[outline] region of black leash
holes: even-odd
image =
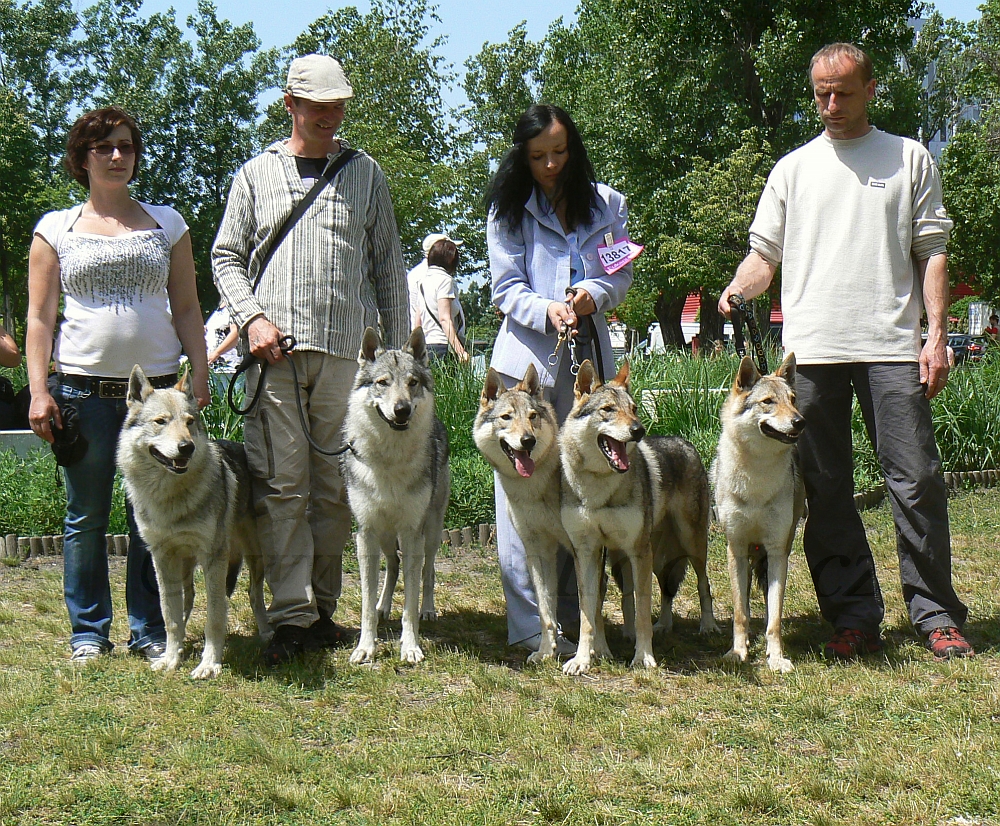
[[[746,356],[746,350],[743,327],[745,321],[757,358],[757,366],[762,375],[768,374],[768,367],[762,339],[752,311],[752,299],[750,306],[740,293],[736,293],[729,296],[729,303],[733,310],[731,317],[733,327],[734,345],[737,352],[741,357]]]
[[[252,411],[258,402],[261,391],[265,383],[266,376],[270,363],[249,353],[241,362],[230,381],[227,393],[227,399],[230,409],[238,415],[245,416]],[[348,443],[335,450],[327,450],[320,446],[310,435],[304,412],[296,366],[291,354],[297,343],[293,335],[286,335],[279,340],[279,349],[287,360],[292,371],[297,413],[304,436],[312,449],[319,454],[327,456],[339,456],[354,448]],[[256,363],[260,363],[260,373],[252,399],[246,408],[241,409],[236,406],[233,395],[236,381],[238,377]]]

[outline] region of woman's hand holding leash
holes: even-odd
[[[29,415],[30,426],[34,433],[50,444],[54,442],[53,428],[62,429],[62,420],[58,405],[48,392],[43,393],[32,394]]]

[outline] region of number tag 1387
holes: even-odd
[[[597,250],[602,266],[607,274],[613,274],[638,257],[644,251],[644,246],[636,244],[627,237],[614,241],[612,234],[608,232],[604,237],[604,243],[598,246]]]

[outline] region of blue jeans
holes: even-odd
[[[78,409],[81,432],[88,443],[87,453],[81,461],[64,469],[67,498],[64,547],[64,594],[71,625],[71,646],[74,650],[85,643],[96,644],[108,652],[114,647],[109,639],[112,617],[112,604],[107,553],[106,535],[111,508],[118,437],[127,410],[125,399],[107,399],[62,384],[54,394],[56,400],[74,404]],[[127,517],[130,537],[126,576],[126,601],[130,631],[129,649],[136,652],[154,642],[164,642],[166,637],[152,558],[136,527],[131,507],[127,503]]]

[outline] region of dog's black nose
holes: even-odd
[[[183,457],[191,457],[195,451],[195,442],[186,440],[179,443],[177,447],[178,453]]]
[[[641,440],[646,434],[646,430],[644,426],[641,422],[635,421],[629,428],[633,440],[637,442]]]
[[[791,425],[794,433],[800,433],[804,429],[806,422],[804,418],[800,416],[797,416],[792,419]]]
[[[536,437],[531,434],[527,434],[521,437],[521,443],[522,449],[527,450],[533,449],[536,443]]]
[[[404,421],[408,419],[411,413],[412,408],[410,403],[405,401],[397,401],[394,406],[393,410],[396,421]]]

